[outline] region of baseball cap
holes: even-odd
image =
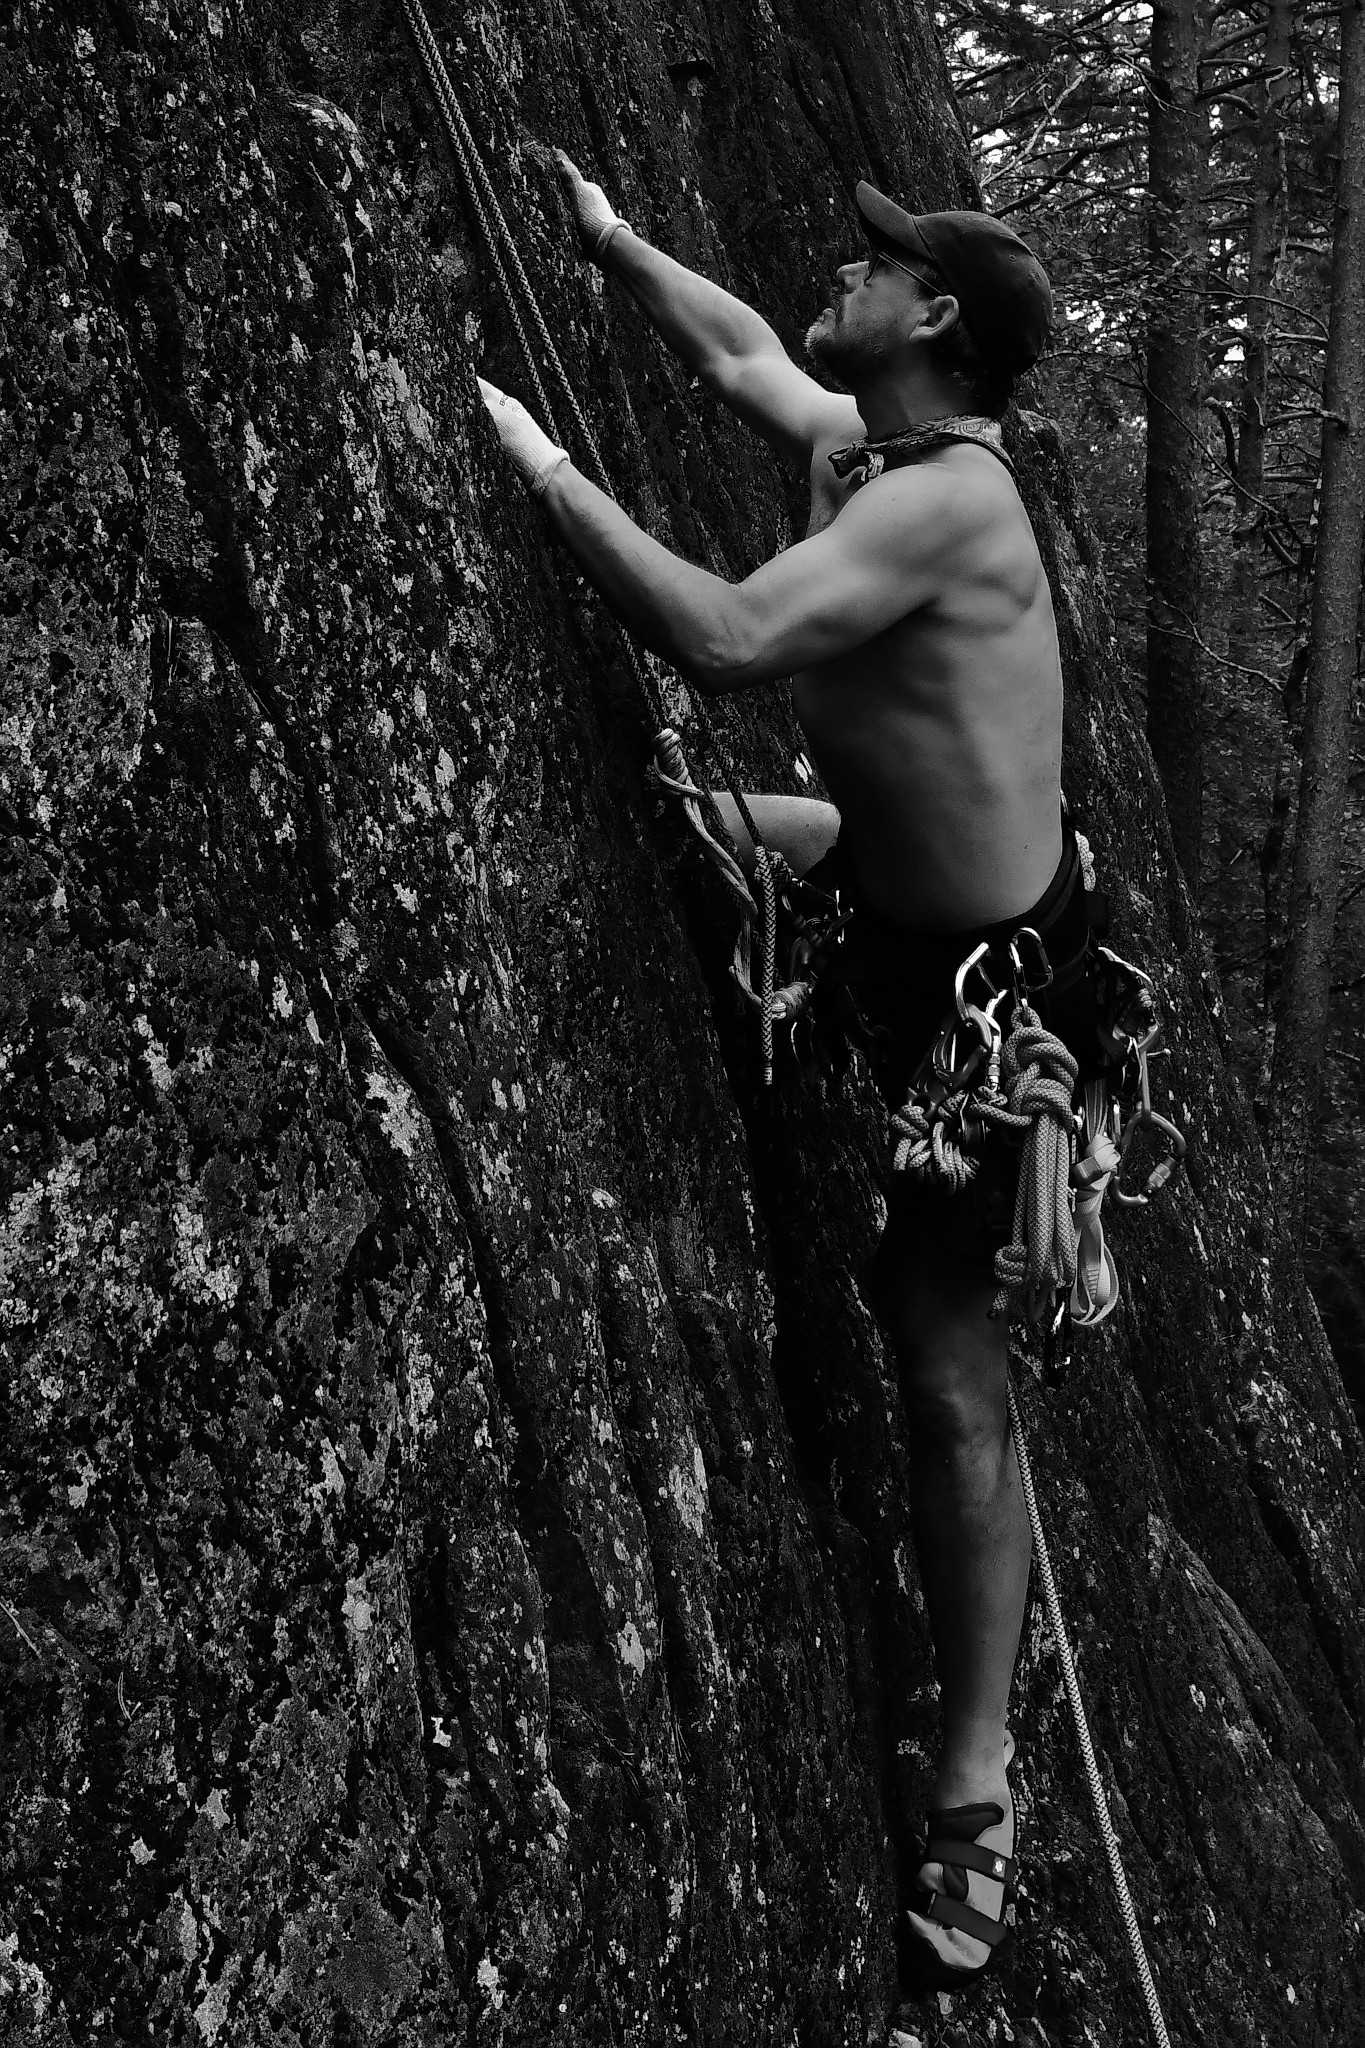
[[[870,243],[885,254],[934,264],[958,302],[961,315],[983,356],[999,370],[1018,374],[1035,362],[1045,347],[1053,309],[1051,288],[1044,267],[1025,243],[1001,222],[982,212],[954,211],[914,216],[864,180],[857,185],[856,204]]]

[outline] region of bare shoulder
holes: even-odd
[[[849,493],[842,512],[860,525],[880,524],[891,532],[931,529],[943,544],[951,544],[1018,519],[1023,509],[1010,474],[998,460],[983,449],[962,446],[933,452],[926,458],[888,470]]]
[[[989,449],[971,442],[959,442],[929,449],[916,461],[886,472],[877,482],[896,484],[913,495],[916,491],[935,501],[944,498],[961,500],[979,512],[994,507],[1018,512],[1021,502],[1012,473]]]

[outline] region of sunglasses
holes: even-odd
[[[869,283],[881,266],[886,265],[902,271],[911,276],[932,294],[938,294],[939,286],[906,263],[890,256],[879,248],[874,247],[867,263],[864,281]]]

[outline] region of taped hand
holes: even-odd
[[[554,470],[569,459],[566,451],[556,445],[538,425],[521,403],[479,377],[479,389],[497,430],[505,452],[522,475],[533,495],[539,496]]]
[[[553,155],[566,195],[574,212],[585,252],[598,262],[602,262],[607,245],[617,231],[632,232],[630,223],[617,214],[600,186],[585,179],[564,151],[556,149]]]

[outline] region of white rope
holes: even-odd
[[[724,829],[711,792],[694,784],[686,768],[680,742],[667,724],[664,695],[643,652],[624,628],[619,628],[625,656],[661,730],[654,741],[659,752],[670,756],[658,778],[660,785],[683,797],[689,819],[722,871],[739,905],[742,920],[734,975],[745,997],[760,1010],[765,1084],[772,1081],[772,1022],[796,1016],[808,998],[809,988],[801,981],[775,991],[776,902],[768,859],[777,867],[780,856],[769,855],[738,779],[734,775],[703,703],[691,692],[692,713],[757,851],[763,901],[756,902],[737,863],[716,835]],[[595,481],[610,496],[611,484],[602,456],[554,343],[470,126],[460,105],[421,0],[401,0],[408,25],[446,129],[448,139],[505,300],[537,399],[553,437],[559,439],[553,412],[519,308],[516,286],[540,341],[545,360],[569,410]],[[750,934],[754,924],[761,924],[762,987],[755,991],[749,970]],[[712,809],[712,823],[703,822],[702,805]]]
[[[1170,2048],[1170,2041],[1120,1854],[1065,1627],[1038,1506],[1018,1408],[1012,1384],[1007,1384],[1008,1412],[1025,1503],[1032,1534],[1034,1554],[1050,1631],[1061,1663],[1064,1683],[1073,1715],[1086,1778],[1119,1909],[1137,1971],[1157,2048]]]
[[[765,1086],[771,1086],[773,1069],[773,1005],[776,950],[776,892],[772,860],[766,847],[761,845],[756,848],[756,869],[762,900],[760,1005],[760,1034]]]
[[[585,418],[550,333],[474,137],[455,94],[438,45],[421,0],[401,0],[409,28],[425,70],[491,262],[497,276],[540,407],[554,438],[559,439],[553,411],[526,331],[509,271],[515,279],[554,378],[569,410],[595,482],[610,496],[611,486],[598,444]],[[623,630],[622,642],[628,663],[659,725],[666,719],[664,697],[640,649]]]

